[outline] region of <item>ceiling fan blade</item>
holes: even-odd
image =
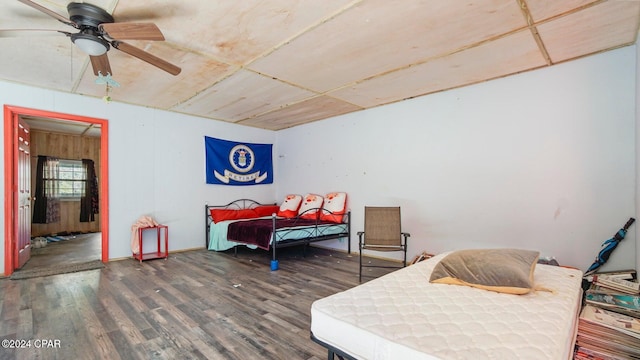
[[[63,23],[77,28],[77,25],[69,20],[69,19],[49,9],[30,0],[17,0],[22,3],[42,12],[58,20]]]
[[[123,42],[118,41],[114,41],[110,44],[115,48],[146,62],[163,70],[173,75],[177,75],[181,72],[181,68],[176,66],[145,51]]]
[[[90,56],[90,58],[94,74],[97,76],[101,74],[105,76],[110,74],[113,75],[108,58],[107,53],[99,56]]]
[[[152,23],[103,23],[98,28],[105,33],[109,37],[116,40],[148,40],[161,41],[166,40],[158,27]]]

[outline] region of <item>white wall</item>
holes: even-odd
[[[267,202],[274,202],[275,185],[265,185],[236,187],[205,184],[204,135],[208,136],[245,142],[273,143],[276,137],[274,132],[145,108],[115,103],[106,104],[98,99],[0,82],[0,105],[11,105],[106,119],[109,123],[109,165],[110,217],[109,222],[110,242],[109,257],[113,259],[131,256],[130,247],[130,226],[143,214],[150,215],[169,226],[170,250],[204,247],[205,237],[204,206],[206,202],[210,204],[223,204],[238,198],[246,197]],[[0,273],[4,272],[4,238],[0,246]],[[0,236],[4,236],[4,206],[0,212]],[[4,157],[0,157],[0,166],[4,169]],[[4,176],[0,184],[4,190]],[[0,143],[4,141],[0,135]]]
[[[141,214],[149,214],[170,225],[170,250],[200,247],[204,244],[204,203],[221,204],[243,196],[267,202],[281,199],[287,193],[347,191],[353,215],[352,247],[357,247],[356,231],[362,230],[364,205],[402,205],[404,230],[411,232],[409,256],[425,251],[436,252],[460,248],[515,247],[541,250],[542,256],[555,256],[561,263],[585,269],[593,260],[603,241],[611,237],[636,211],[636,156],[635,143],[637,47],[627,47],[565,64],[351,114],[274,133],[252,128],[117,103],[106,104],[97,99],[0,82],[0,104],[5,104],[108,119],[110,146],[110,258],[129,257],[130,226]],[[204,135],[239,141],[274,143],[275,184],[246,187],[224,187],[204,184]],[[634,226],[603,269],[633,268],[640,257]],[[4,209],[0,209],[0,234],[4,234]],[[0,246],[0,269],[4,269],[4,242]],[[345,248],[344,243],[330,242],[330,246]]]
[[[424,250],[435,253],[459,248],[514,247],[540,250],[542,256],[554,256],[563,264],[586,269],[600,249],[601,243],[612,236],[635,212],[635,114],[636,47],[625,48],[535,71],[351,114],[278,132],[279,170],[276,183],[278,200],[288,193],[347,191],[353,215],[352,247],[358,248],[355,232],[363,229],[363,206],[368,205],[398,205],[402,207],[403,229],[411,233],[409,252],[410,257]],[[603,269],[633,268],[636,261],[635,225]],[[345,248],[344,244],[333,242],[329,246]]]

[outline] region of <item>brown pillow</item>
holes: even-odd
[[[430,282],[435,283],[461,285],[469,286],[497,292],[513,294],[526,294],[534,288],[533,275],[537,261],[539,257],[539,252],[535,251],[516,249],[479,249],[477,250],[464,250],[456,251],[444,257],[435,267],[430,278]]]

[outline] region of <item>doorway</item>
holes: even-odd
[[[4,110],[5,124],[4,128],[5,152],[5,259],[5,275],[9,277],[16,269],[16,241],[20,230],[17,224],[16,209],[16,200],[15,185],[20,177],[14,159],[14,135],[19,117],[47,118],[60,122],[93,124],[100,127],[100,145],[99,176],[101,180],[99,184],[100,211],[99,216],[101,231],[100,241],[101,253],[100,260],[107,263],[109,258],[108,203],[108,121],[101,119],[32,109],[5,105]]]

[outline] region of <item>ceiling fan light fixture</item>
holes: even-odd
[[[81,33],[71,34],[71,39],[74,44],[84,52],[92,56],[99,56],[104,54],[108,51],[109,47],[109,43],[105,40],[97,36],[89,34]]]

